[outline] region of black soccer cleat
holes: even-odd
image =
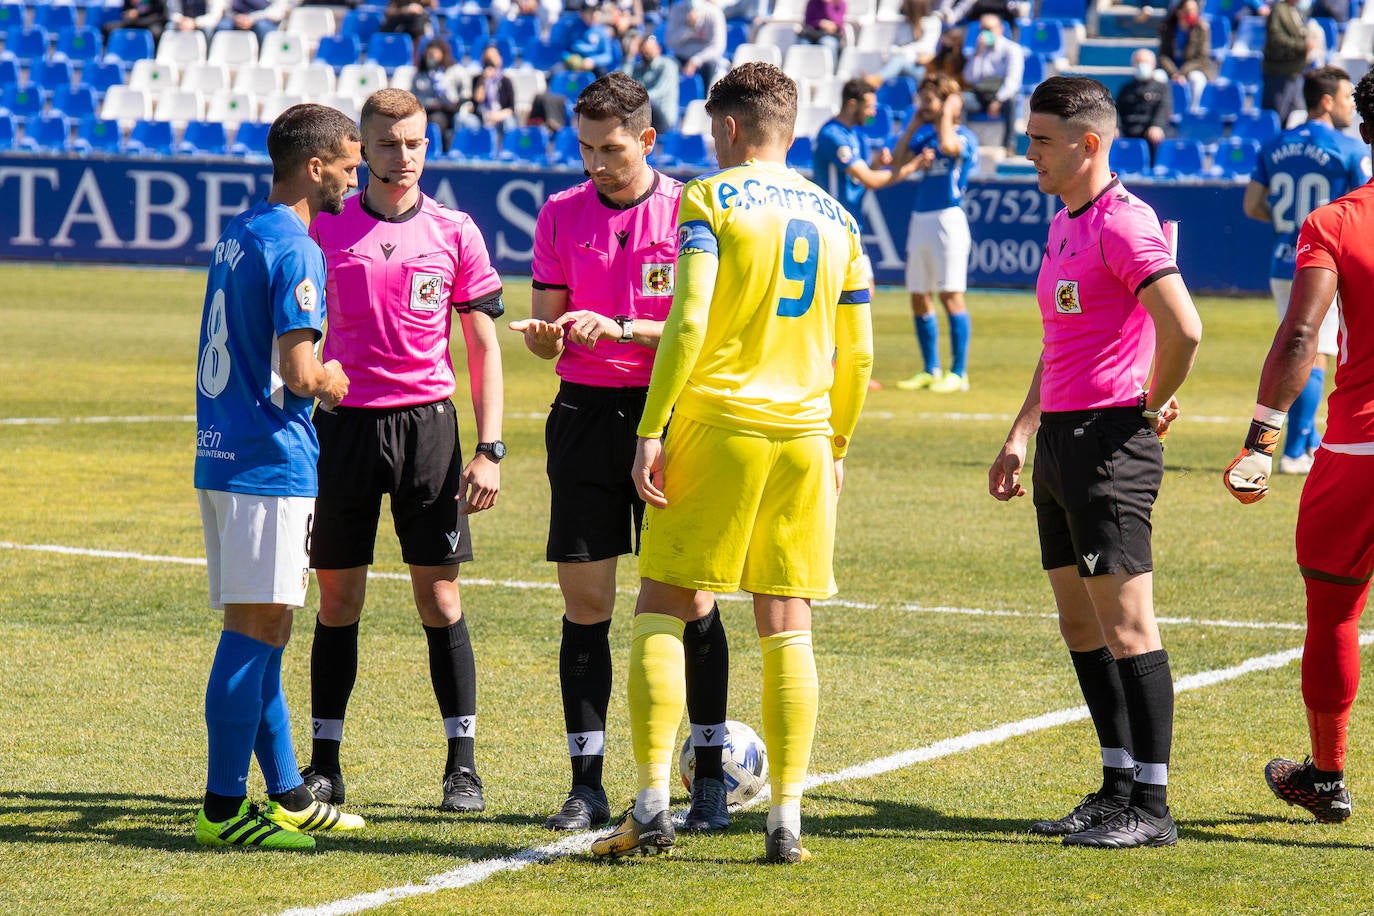
[[[770,864],[800,864],[811,860],[811,854],[801,844],[800,839],[787,828],[781,826],[765,834],[765,861]]]
[[[727,805],[727,792],[723,781],[708,777],[701,777],[693,780],[691,791],[691,804],[684,821],[683,830],[690,833],[723,831],[730,826],[731,820]]]
[[[1308,756],[1302,764],[1281,757],[1270,761],[1265,768],[1265,780],[1272,792],[1280,799],[1291,805],[1299,806],[1311,812],[1317,821],[1324,823],[1340,823],[1350,818],[1353,809],[1350,795],[1342,779],[1329,783],[1318,784],[1312,759]]]
[[[581,785],[574,785],[559,811],[546,819],[545,825],[549,830],[564,831],[586,830],[605,824],[610,818],[610,810],[604,788]]]
[[[300,772],[301,777],[306,788],[314,797],[317,801],[333,805],[342,805],[345,800],[345,784],[341,773],[325,773],[318,771],[311,765],[303,768]]]
[[[1068,814],[1056,820],[1044,820],[1033,823],[1028,830],[1032,834],[1048,836],[1062,836],[1074,834],[1097,826],[1114,816],[1128,806],[1129,799],[1104,793],[1097,791],[1084,796],[1083,800]]]
[[[466,767],[460,767],[455,771],[445,775],[442,786],[443,794],[439,807],[441,811],[456,812],[482,812],[485,808],[482,781],[475,771]]]
[[[1094,827],[1063,837],[1063,845],[1111,849],[1146,847],[1173,846],[1178,840],[1176,826],[1168,809],[1162,816],[1154,817],[1136,806],[1127,806],[1109,819]]]

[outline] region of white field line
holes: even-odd
[[[371,910],[402,899],[473,885],[497,873],[518,871],[531,864],[588,852],[596,834],[590,831],[544,846],[528,848],[505,858],[476,861],[426,879],[422,883],[396,886],[312,907],[292,908],[280,916],[344,916]],[[1086,705],[1059,710],[947,739],[826,774],[814,774],[805,781],[808,789],[836,783],[866,779],[948,756],[954,755],[1088,718]],[[1175,680],[1175,694],[1207,687],[1260,671],[1279,668],[1301,658],[1302,649],[1293,649],[1249,659],[1237,665],[1186,676]],[[1374,632],[1361,634],[1360,645],[1374,643]],[[768,796],[767,788],[749,806],[762,802]]]
[[[832,599],[814,602],[817,608],[831,607],[848,610],[896,609],[915,613],[1053,620],[1058,617],[1051,613],[924,605],[908,602],[893,605]],[[121,559],[142,562],[200,566],[207,565],[204,558],[157,555],[56,545],[24,544],[0,541],[0,549],[42,552],[107,559]],[[1159,623],[1237,629],[1303,631],[1306,625],[1300,623],[1267,621],[1243,621],[1181,617],[1158,617]],[[507,588],[519,590],[558,590],[555,582],[477,578],[461,579],[463,585]],[[369,571],[369,578],[409,582],[409,573]],[[751,601],[749,596],[737,593],[717,596],[720,601]],[[618,593],[630,595],[637,594],[637,588],[621,588]]]

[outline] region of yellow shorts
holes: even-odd
[[[806,598],[825,598],[834,594],[833,557],[836,510],[834,463],[826,435],[810,435],[787,439],[771,439],[693,422],[675,416],[665,439],[664,491],[669,505],[662,510],[647,507],[643,522],[639,569],[642,576],[679,587],[728,592],[742,588],[750,593]]]

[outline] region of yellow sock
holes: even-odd
[[[675,741],[685,704],[685,663],[683,645],[684,621],[669,615],[644,613],[634,617],[628,680],[628,689],[633,749],[637,767],[640,790],[662,790],[666,799],[674,759]]]
[[[762,714],[765,741],[769,759],[773,806],[800,802],[812,747],[817,717],[819,691],[810,631],[789,631],[760,638],[763,671]]]

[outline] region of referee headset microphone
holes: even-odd
[[[361,146],[361,157],[363,161],[368,167],[370,175],[376,178],[383,183],[389,184],[390,180],[384,175],[373,169],[367,156],[366,151],[366,146]]]

